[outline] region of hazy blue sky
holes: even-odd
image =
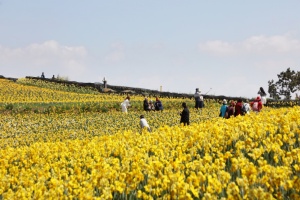
[[[137,87],[159,90],[161,85],[163,91],[193,93],[197,87],[205,94],[211,88],[209,94],[232,96],[256,97],[260,86],[268,91],[268,81],[272,79],[277,80],[277,74],[289,68],[300,72],[300,0],[262,0],[243,1],[239,0],[217,1],[191,0],[187,1],[172,0],[86,0],[0,0],[0,75],[18,78],[29,76],[40,76],[43,71],[46,77],[50,78],[58,75],[66,77],[73,81],[88,82],[101,82],[104,77],[108,80],[108,84],[115,85]]]

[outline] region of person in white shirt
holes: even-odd
[[[260,87],[258,93],[261,97],[262,104],[265,105],[267,102],[267,98],[266,97],[267,95],[262,87]]]
[[[127,110],[130,105],[130,98],[128,95],[125,100],[121,103],[122,111],[123,112],[127,113]]]
[[[201,95],[201,91],[199,91],[199,88],[196,88],[196,91],[194,95],[195,101],[195,108],[198,110],[200,107],[200,112],[204,106],[203,96]]]
[[[244,114],[249,114],[251,109],[250,105],[247,99],[246,102],[243,103],[243,105],[244,109],[243,107]]]
[[[267,102],[267,98],[264,96],[261,97],[262,103],[264,106]]]
[[[140,126],[142,130],[146,127],[149,133],[150,131],[151,133],[151,129],[147,121],[144,117],[144,115],[141,115],[140,118]]]

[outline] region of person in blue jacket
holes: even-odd
[[[159,97],[156,97],[156,101],[154,105],[156,111],[163,111],[163,107],[162,102],[157,98]]]
[[[218,116],[225,118],[225,116],[227,109],[228,105],[227,107],[227,100],[225,99],[224,98],[223,103],[220,109],[220,115]]]

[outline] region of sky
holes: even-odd
[[[278,80],[277,74],[289,68],[295,71],[300,71],[300,0],[286,0],[242,1],[238,0],[218,1],[191,0],[187,1],[177,0],[86,0],[0,0],[0,74],[6,77],[21,78],[28,76],[40,76],[43,71],[47,79],[53,76],[67,77],[70,81],[95,83],[100,82],[105,78],[109,85],[134,87],[173,92],[193,94],[198,87],[203,94],[250,98],[256,97],[260,86],[267,92],[269,80]]]

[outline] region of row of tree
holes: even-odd
[[[277,74],[278,79],[279,80],[275,82],[273,79],[269,81],[268,82],[268,92],[270,95],[270,97],[276,100],[280,100],[282,96],[285,100],[290,100],[291,98],[291,94],[295,93],[296,91],[300,90],[300,73],[298,70],[297,72],[288,68],[287,70],[282,72],[279,74]],[[295,97],[299,98],[298,96]]]

